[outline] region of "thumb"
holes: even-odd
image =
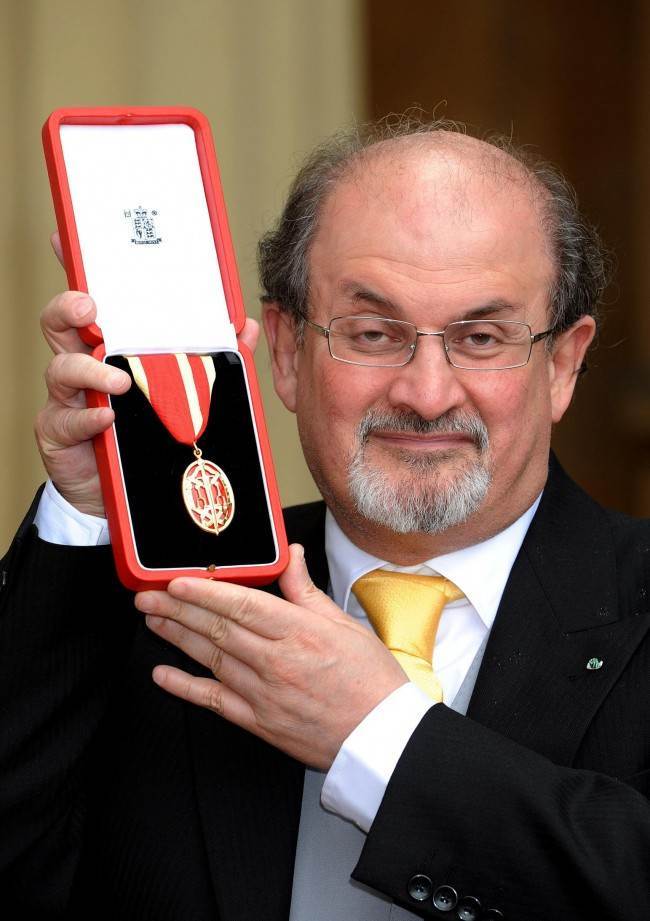
[[[309,574],[305,560],[303,547],[299,544],[292,544],[289,548],[290,557],[288,566],[279,579],[279,585],[283,595],[287,601],[329,618],[346,617],[343,613],[326,594],[316,587]]]

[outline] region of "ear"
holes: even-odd
[[[276,392],[287,409],[293,413],[296,409],[298,353],[298,345],[296,339],[295,325],[291,313],[281,309],[277,301],[263,302],[262,311],[262,320],[269,349],[274,385]]]
[[[579,372],[587,350],[595,334],[596,326],[592,316],[583,316],[568,329],[557,336],[549,360],[549,368],[552,414],[552,422],[557,423],[562,418],[571,401]]]

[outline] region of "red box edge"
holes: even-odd
[[[246,316],[236,259],[230,229],[211,127],[205,115],[193,107],[123,107],[61,108],[53,111],[43,125],[42,134],[45,157],[52,194],[57,225],[61,239],[66,273],[71,290],[88,291],[59,132],[60,126],[66,124],[187,124],[193,131],[219,268],[230,319],[237,334],[244,328]],[[79,331],[82,339],[93,348],[103,341],[101,330],[95,323]]]
[[[243,328],[246,317],[211,129],[205,114],[191,107],[120,107],[62,107],[52,112],[42,127],[42,139],[58,229],[61,239],[66,274],[70,288],[87,293],[87,285],[59,132],[61,124],[127,124],[186,123],[193,129],[219,266],[230,316],[237,333]],[[95,438],[94,445],[98,466],[102,472],[102,488],[118,576],[125,587],[135,590],[165,588],[172,579],[180,576],[216,579],[251,586],[265,585],[275,581],[288,565],[289,556],[284,520],[254,361],[249,349],[240,342],[240,351],[246,368],[253,413],[278,549],[278,558],[274,563],[251,567],[233,567],[220,570],[218,574],[182,569],[165,571],[164,578],[141,567],[137,560],[133,543],[125,539],[131,532],[124,495],[117,494],[121,476],[113,427]],[[83,340],[94,349],[93,356],[102,359],[105,353],[101,329],[95,323],[79,331]],[[109,407],[109,401],[105,394],[87,390],[87,406],[92,407]]]

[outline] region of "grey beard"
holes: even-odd
[[[414,414],[380,413],[370,410],[358,427],[358,447],[351,461],[348,474],[349,489],[357,510],[363,517],[397,533],[418,533],[437,534],[464,522],[481,506],[490,485],[492,475],[484,461],[489,442],[487,430],[480,417],[460,412],[446,413],[430,422]],[[451,452],[416,455],[404,451],[400,460],[418,479],[406,478],[394,481],[381,469],[369,466],[365,458],[365,447],[370,433],[382,430],[423,434],[461,432],[471,437],[478,450],[478,459],[469,467],[460,467],[456,473],[442,478],[437,469],[441,462],[448,461],[454,456]]]

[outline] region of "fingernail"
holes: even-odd
[[[158,616],[150,615],[145,616],[145,622],[149,628],[154,630],[162,625],[164,619]]]
[[[90,298],[86,297],[80,297],[75,303],[73,309],[73,313],[76,318],[81,318],[87,314],[90,310],[92,305]]]
[[[187,595],[188,591],[190,588],[189,584],[183,578],[172,581],[174,582],[168,586],[168,592],[171,586],[171,592],[175,597],[179,598]]]
[[[116,370],[110,374],[109,379],[109,385],[112,387],[117,387],[122,386],[129,380],[128,375],[124,372]]]
[[[151,612],[153,609],[153,600],[149,596],[145,595],[141,595],[136,598],[136,602],[135,602],[137,609],[144,613]]]
[[[166,679],[166,674],[164,670],[159,668],[160,667],[155,667],[152,673],[152,678],[155,683],[160,686],[164,686]]]

